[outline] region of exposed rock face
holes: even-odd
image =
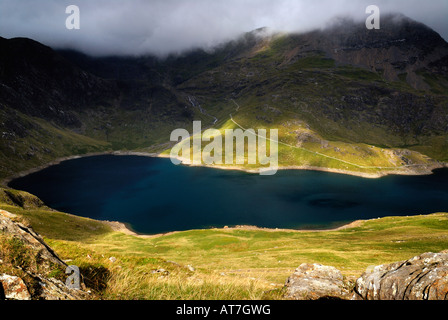
[[[426,90],[430,88],[417,73],[420,69],[433,66],[446,65],[446,56],[448,52],[448,46],[441,36],[425,25],[399,14],[382,15],[381,22],[381,29],[372,31],[365,28],[364,24],[346,19],[337,21],[329,28],[320,32],[312,32],[298,35],[300,49],[295,51],[300,55],[307,49],[321,50],[340,63],[361,66],[380,73],[389,81],[398,81],[400,74],[407,75],[406,82],[417,90]]]
[[[53,271],[58,270],[63,274],[67,266],[45,242],[41,236],[36,233],[29,227],[15,220],[17,216],[6,211],[0,209],[0,236],[5,238],[14,240],[14,244],[19,245],[20,249],[19,254],[27,257],[30,261],[19,265],[20,262],[12,263],[10,259],[15,260],[17,253],[13,252],[9,254],[13,257],[4,257],[2,255],[7,253],[0,249],[0,300],[4,299],[25,300],[35,299],[52,300],[70,300],[89,299],[89,294],[82,290],[70,289],[61,281],[48,275]]]
[[[21,278],[15,276],[11,276],[6,274],[0,274],[0,292],[0,299],[25,300],[31,300],[31,296],[24,282]]]
[[[364,273],[356,280],[355,287],[350,291],[351,284],[344,279],[340,271],[333,267],[316,264],[302,264],[288,279],[286,283],[286,298],[298,300],[315,300],[324,298],[362,300],[448,300],[448,249],[439,253],[425,253],[405,261],[396,262],[391,264],[379,265]]]
[[[317,264],[302,264],[297,268],[292,276],[288,278],[286,284],[287,290],[286,297],[290,299],[301,300],[315,300],[323,298],[338,298],[342,299],[347,297],[349,293],[345,288],[343,277],[340,271],[334,267]]]
[[[11,218],[15,218],[15,215],[3,210],[0,210],[0,233],[13,236],[17,239],[33,250],[37,255],[43,259],[43,264],[46,268],[50,262],[56,264],[66,267],[66,265],[54,252],[44,241],[42,237],[36,233],[30,228],[18,222],[14,222]]]
[[[38,277],[39,283],[41,286],[41,290],[40,294],[38,298],[45,300],[84,300],[89,299],[89,294],[82,290],[68,289],[64,282],[58,280],[54,278],[50,278]]]
[[[359,300],[448,300],[448,251],[444,251],[440,253],[425,253],[408,260],[385,265],[376,266],[371,272],[366,272],[356,281],[355,292],[353,298]]]

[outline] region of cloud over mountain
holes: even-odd
[[[307,1],[303,0],[212,0],[149,0],[42,0],[38,1],[28,0],[2,0],[0,7],[0,37],[29,37],[55,47],[73,48],[95,55],[136,55],[150,53],[160,55],[182,51],[195,47],[209,48],[237,36],[242,33],[266,26],[273,30],[294,32],[306,31],[324,26],[335,16],[348,15],[361,19],[366,19],[365,8],[372,3],[368,1],[334,0]],[[379,6],[382,12],[400,12],[431,27],[448,40],[448,20],[446,16],[448,5],[446,0],[423,1],[419,0],[379,0],[374,3]],[[66,15],[65,8],[71,4],[78,5],[81,13],[81,30],[67,30],[65,26]]]

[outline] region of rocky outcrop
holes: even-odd
[[[286,290],[285,298],[297,300],[338,299],[353,300],[448,300],[448,250],[437,253],[425,253],[407,260],[378,266],[370,268],[359,277],[354,284],[344,278],[339,270],[333,267],[316,264],[302,264],[288,279],[285,286]]]
[[[34,252],[38,256],[42,259],[42,267],[48,268],[51,263],[65,267],[66,265],[54,252],[44,241],[42,237],[36,233],[35,233],[33,229],[24,225],[23,223],[17,222],[11,219],[17,218],[17,216],[6,211],[0,209],[0,230],[1,234],[13,236],[16,239]]]
[[[73,289],[67,288],[66,284],[61,281],[54,278],[46,278],[41,276],[37,276],[41,289],[38,299],[47,300],[84,300],[91,299],[90,293],[83,290]]]
[[[419,256],[414,257],[408,260],[374,267],[373,269],[364,273],[356,282],[354,297],[353,298],[359,300],[448,300],[448,250],[440,253],[425,253]]]
[[[0,299],[23,300],[31,300],[31,296],[23,280],[16,276],[12,276],[5,274],[0,274]]]
[[[334,267],[317,264],[301,264],[288,279],[286,283],[286,296],[288,299],[301,300],[315,300],[325,298],[332,298],[343,299],[348,297],[349,292],[346,288],[346,284],[340,271]]]
[[[34,230],[21,222],[19,217],[4,210],[0,210],[0,299],[27,300],[72,300],[89,299],[89,293],[84,290],[70,289],[64,283],[62,277],[65,277],[65,272],[68,267]],[[60,274],[60,279],[56,279],[53,274]],[[85,289],[84,285],[80,286]]]

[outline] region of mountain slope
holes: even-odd
[[[174,128],[191,129],[192,120],[202,120],[203,127],[230,128],[279,128],[280,144],[280,166],[321,168],[375,174],[386,172],[412,173],[425,172],[448,160],[448,44],[433,30],[404,16],[392,15],[383,17],[381,30],[367,30],[364,24],[345,19],[335,22],[331,27],[302,34],[273,34],[262,28],[216,48],[213,52],[197,50],[162,59],[149,56],[92,58],[73,51],[56,51],[28,39],[0,39],[1,51],[0,63],[1,161],[1,175],[6,176],[62,156],[96,151],[117,150],[162,151],[170,147],[169,136]]]
[[[3,177],[47,163],[54,159],[76,154],[110,151],[114,149],[130,149],[140,146],[146,146],[168,140],[159,134],[186,124],[193,116],[178,100],[177,96],[161,85],[154,85],[148,88],[139,78],[125,79],[105,79],[82,69],[72,62],[50,48],[32,40],[23,38],[7,39],[0,38],[0,134],[0,176]]]
[[[443,161],[448,158],[447,149],[448,107],[446,91],[448,87],[446,72],[447,43],[436,33],[423,25],[403,17],[391,16],[383,20],[383,30],[368,31],[363,25],[348,21],[341,22],[332,28],[298,35],[276,35],[264,40],[264,46],[255,50],[251,54],[241,57],[199,75],[181,84],[178,88],[193,95],[210,112],[225,120],[231,112],[236,123],[245,128],[279,128],[281,142],[293,146],[280,149],[280,162],[285,166],[325,167],[353,171],[376,171],[385,169],[415,172],[423,168],[425,163],[431,165],[426,156]],[[239,106],[238,113],[230,99],[236,100]],[[420,90],[413,86],[417,84],[428,88]],[[328,157],[315,156],[318,152]],[[227,122],[223,126],[236,124]],[[363,166],[350,165],[346,162]]]

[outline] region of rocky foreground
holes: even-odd
[[[0,300],[82,300],[91,298],[88,291],[87,293],[85,286],[81,286],[83,290],[69,289],[63,280],[66,276],[65,271],[68,265],[58,257],[56,253],[46,244],[41,236],[34,232],[32,228],[21,222],[19,217],[4,210],[0,210]]]
[[[378,266],[373,266],[361,275],[354,283],[344,278],[339,270],[333,267],[316,264],[302,264],[286,282],[287,293],[286,297],[290,299],[301,300],[335,299],[366,300],[448,300],[448,249],[439,253],[425,253],[407,260]]]
[[[301,264],[287,280],[285,286],[285,298],[295,300],[341,299],[348,300],[448,300],[448,249],[439,253],[425,253],[407,260],[378,266],[372,266],[357,279],[346,279],[339,270],[333,267],[316,264]],[[17,216],[6,211],[0,209],[0,300],[76,300],[95,299],[94,295],[81,283],[81,289],[70,289],[65,284],[67,266],[33,229]]]

